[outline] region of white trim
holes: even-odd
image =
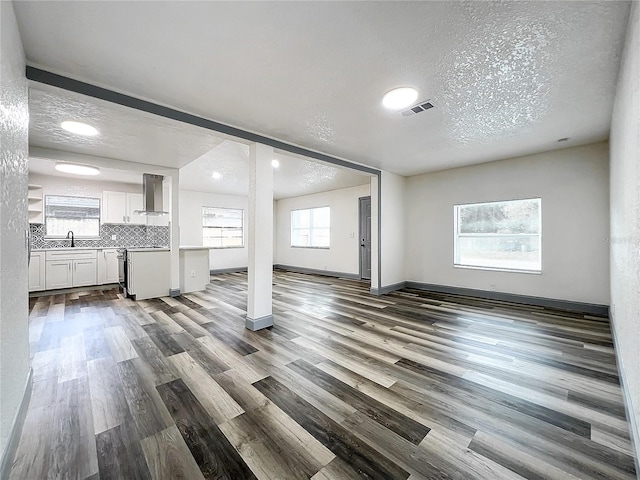
[[[514,273],[522,273],[527,274],[542,275],[542,270],[527,270],[513,269],[494,267],[475,266],[459,264],[454,264],[454,268],[467,269],[488,271],[492,271]]]

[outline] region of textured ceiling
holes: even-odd
[[[248,159],[249,148],[247,144],[234,141],[208,130],[145,113],[56,88],[37,85],[30,89],[30,146],[153,165],[180,168],[180,185],[182,189],[237,195],[248,195],[249,176]],[[274,198],[279,199],[370,183],[369,177],[355,171],[321,163],[282,152],[275,152],[274,158],[280,160],[280,167],[274,170]],[[91,179],[97,180],[141,184],[141,173],[101,167],[100,176]],[[62,120],[86,121],[101,132],[96,137],[85,137],[69,133],[60,127]],[[54,169],[55,162],[45,158],[30,158],[29,167],[30,172],[62,177],[69,176]],[[223,177],[218,180],[211,178],[215,170]]]
[[[141,163],[177,168],[181,167],[220,144],[225,139],[208,130],[78,94],[53,87],[32,83],[29,96],[30,125],[29,132],[29,144],[33,146]],[[60,123],[65,120],[73,120],[87,123],[98,129],[99,135],[91,138],[70,133],[60,127]]]
[[[364,164],[408,175],[607,139],[620,54],[629,10],[629,2],[548,1],[426,2],[40,2],[15,2],[15,8],[28,60],[34,65],[256,132]],[[420,91],[420,100],[431,99],[437,108],[407,118],[382,109],[380,103],[383,93],[399,85],[413,85]],[[570,137],[569,142],[556,143],[562,137]]]
[[[73,178],[83,178],[89,181],[116,182],[142,185],[142,174],[138,172],[133,172],[116,169],[112,169],[100,167],[100,175],[89,177],[80,177],[76,175],[72,175],[55,170],[56,161],[49,159],[41,158],[30,156],[28,166],[30,174],[38,174],[58,177]]]
[[[238,195],[248,195],[249,181],[249,147],[244,144],[227,140],[180,170],[180,185],[182,189]],[[362,185],[370,183],[370,176],[351,170],[291,155],[284,152],[276,151],[273,158],[278,160],[280,164],[278,168],[273,169],[274,179],[274,198],[279,199]],[[212,178],[213,171],[222,174],[220,179]]]

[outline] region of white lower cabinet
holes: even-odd
[[[29,266],[29,292],[45,290],[45,252],[33,252],[32,250]]]
[[[72,260],[53,260],[51,261],[46,261],[46,290],[72,287]]]
[[[97,284],[97,250],[55,250],[46,252],[45,273],[45,286],[46,290],[53,289],[66,288],[78,286],[89,286]]]
[[[91,286],[97,284],[97,259],[93,259],[73,260],[72,284],[74,287],[81,286]]]
[[[118,283],[119,277],[119,269],[117,254],[117,249],[104,249],[98,252],[98,284],[101,285],[105,284]]]
[[[166,250],[161,251],[148,250],[144,251],[127,251],[127,293],[138,300],[168,296],[170,289],[170,252]]]

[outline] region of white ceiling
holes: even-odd
[[[55,170],[56,161],[49,159],[30,156],[28,164],[29,173],[59,177],[72,178],[83,178],[92,181],[117,182],[131,184],[142,185],[142,174],[138,172],[134,172],[117,169],[112,169],[101,167],[99,176],[85,177],[80,177],[76,175],[72,175]]]
[[[30,116],[30,146],[39,148],[145,164],[176,168],[180,168],[180,189],[248,196],[249,176],[249,146],[212,131],[60,89],[32,82],[29,98]],[[274,170],[274,198],[279,199],[366,184],[370,183],[370,177],[356,171],[322,163],[284,152],[277,151],[273,156],[280,161],[280,167]],[[99,176],[90,178],[96,180],[141,184],[141,173],[101,166]],[[87,137],[72,134],[59,127],[63,120],[85,121],[98,129],[99,136]],[[29,172],[64,177],[72,176],[55,170],[55,161],[51,159],[32,157],[29,164]],[[211,177],[215,170],[223,176],[217,180]]]
[[[183,189],[237,195],[248,195],[249,181],[249,149],[247,145],[229,140],[227,140],[180,170],[180,188]],[[279,167],[274,169],[273,189],[275,199],[279,199],[362,185],[370,183],[370,176],[359,172],[292,155],[281,151],[276,151],[273,158],[279,161]],[[215,180],[212,176],[213,171],[221,174],[221,178]]]
[[[28,62],[46,69],[309,148],[404,175],[442,169],[607,139],[618,67],[630,2],[504,1],[478,2],[136,2],[41,2],[14,2]],[[381,95],[400,84],[418,87],[420,100],[431,99],[437,108],[408,118],[381,109]],[[570,141],[558,144],[561,137],[570,137]]]
[[[225,139],[221,136],[205,129],[65,90],[32,82],[29,94],[29,108],[30,116],[29,143],[33,146],[82,154],[175,168],[180,168],[220,144]],[[99,135],[92,137],[81,136],[67,132],[59,126],[63,120],[74,120],[89,123],[99,131]]]

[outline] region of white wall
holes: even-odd
[[[608,144],[600,143],[580,147],[563,149],[539,154],[411,177],[406,180],[406,280],[434,284],[488,290],[493,283],[500,292],[605,305],[609,305],[609,260],[607,239],[609,235],[608,188]],[[453,208],[455,204],[514,199],[542,197],[542,275],[453,268]]]
[[[380,241],[381,251],[381,287],[389,286],[405,281],[405,182],[406,178],[383,171],[381,181],[382,190],[381,195],[381,237]]]
[[[640,108],[640,6],[635,2],[632,6],[614,106],[610,139],[611,159],[610,181],[611,253],[611,315],[617,341],[618,362],[627,396],[636,451],[636,458],[640,458]]]
[[[98,198],[102,201],[103,191],[114,191],[132,193],[142,193],[142,182],[138,185],[126,183],[114,182],[107,182],[92,178],[62,177],[30,173],[28,182],[43,186],[43,197],[46,195],[64,195],[90,197]]]
[[[277,264],[359,275],[359,212],[359,198],[370,196],[370,185],[364,185],[350,188],[336,190],[309,195],[278,200],[276,204],[277,254]],[[292,248],[290,244],[291,214],[292,210],[318,207],[329,206],[331,210],[331,249]]]
[[[3,0],[0,4],[0,105],[0,152],[1,158],[0,181],[0,384],[0,455],[4,455],[15,418],[24,395],[29,368],[28,315],[28,283],[27,248],[24,235],[28,227],[27,199],[28,113],[28,101],[24,54],[12,4]]]
[[[180,190],[180,245],[203,245],[202,226],[202,206],[244,209],[244,231],[245,239],[243,248],[213,249],[209,250],[210,266],[211,270],[231,268],[246,268],[248,264],[248,244],[247,231],[248,197],[217,194],[184,190]]]

